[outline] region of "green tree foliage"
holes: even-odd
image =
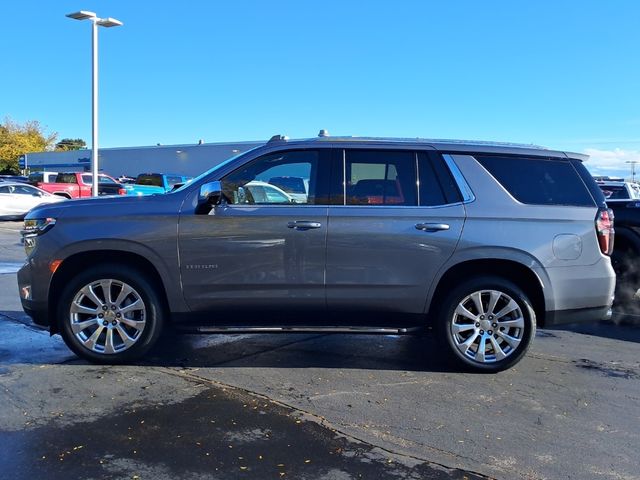
[[[65,138],[55,144],[55,151],[63,151],[78,150],[86,148],[86,142],[79,138],[75,139]]]
[[[26,153],[51,150],[57,138],[57,133],[46,133],[44,129],[38,121],[28,121],[23,124],[16,123],[7,117],[0,125],[0,171],[4,173],[19,173],[18,161],[20,156]]]

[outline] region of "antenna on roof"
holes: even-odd
[[[285,142],[289,139],[287,136],[278,134],[271,137],[268,143],[281,142]]]
[[[318,134],[318,137],[328,137],[329,135],[329,134],[328,130],[324,129],[321,129]]]

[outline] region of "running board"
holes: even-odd
[[[182,332],[193,333],[279,333],[321,333],[374,334],[397,335],[412,333],[419,331],[420,327],[385,328],[377,327],[367,327],[321,326],[271,327],[228,326],[196,326],[192,327],[181,325],[175,325],[175,328]]]

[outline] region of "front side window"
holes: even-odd
[[[302,150],[281,152],[265,155],[236,170],[225,177],[222,181],[223,192],[228,204],[315,204],[315,192],[319,163],[319,152],[314,150]]]
[[[345,183],[346,205],[400,205],[410,206],[417,205],[417,185],[415,152],[409,151],[375,150],[345,150]]]

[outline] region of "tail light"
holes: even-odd
[[[600,208],[596,217],[595,224],[598,241],[602,253],[606,255],[611,255],[614,244],[614,215],[612,209]]]
[[[127,194],[127,190],[123,188],[119,188],[118,191],[118,195],[125,195]]]

